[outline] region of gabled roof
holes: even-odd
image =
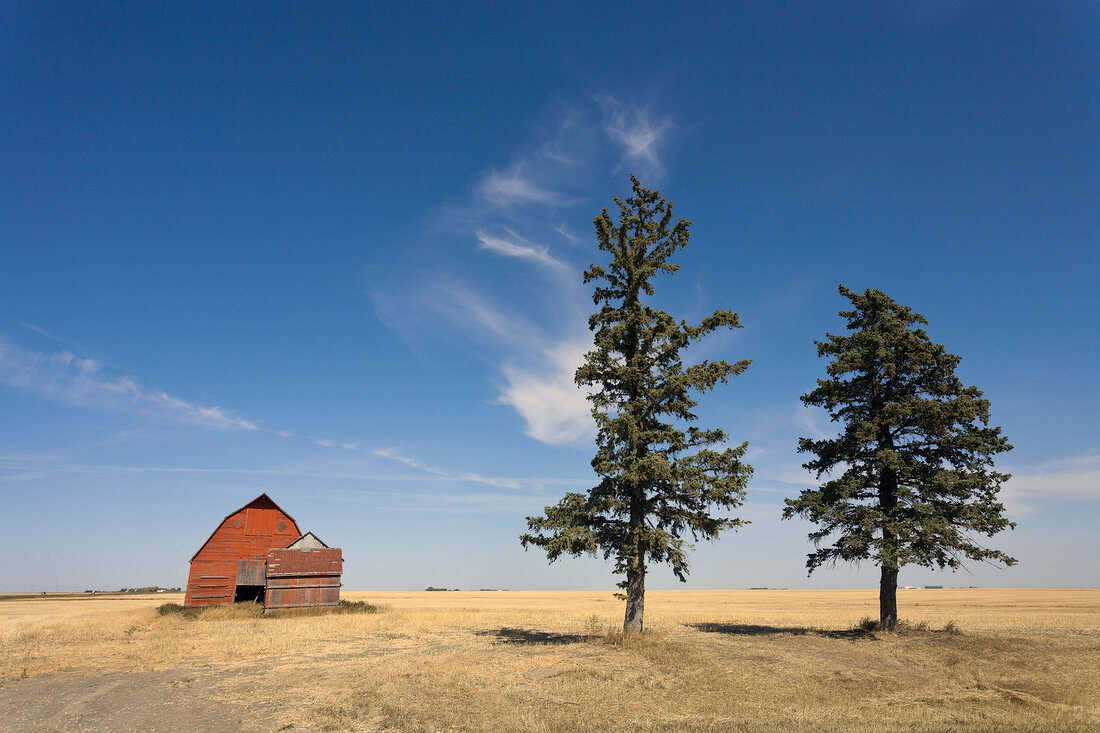
[[[294,525],[296,530],[299,531],[296,520],[275,503],[266,493],[261,493],[260,495],[245,505],[227,514],[207,539],[194,554],[190,560],[191,563],[210,541],[221,527],[224,522],[234,515],[241,511],[251,507],[265,500],[285,515]]]
[[[283,549],[301,549],[320,548],[329,549],[329,546],[322,540],[310,531],[302,535],[288,545]]]

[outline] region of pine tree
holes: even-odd
[[[800,438],[798,451],[816,456],[803,466],[821,477],[838,470],[839,475],[785,503],[784,520],[798,514],[819,525],[809,536],[817,549],[807,557],[809,572],[824,564],[870,560],[880,567],[880,626],[891,630],[898,623],[896,594],[899,569],[906,565],[958,569],[965,559],[1014,565],[1016,561],[1002,552],[984,547],[973,538],[975,534],[990,536],[1016,525],[1006,519],[997,492],[1009,475],[993,471],[993,455],[1012,449],[998,427],[989,427],[989,402],[975,386],[965,387],[954,371],[961,359],[932,342],[920,325],[929,325],[926,319],[876,289],[857,294],[840,285],[839,292],[851,301],[854,309],[840,312],[850,333],[816,342],[819,357],[832,357],[826,369],[829,379],[819,379],[817,388],[800,398],[805,405],[825,408],[844,431],[833,439]]]
[[[533,545],[544,549],[551,562],[564,553],[601,555],[614,561],[614,573],[627,576],[618,585],[626,591],[624,632],[635,633],[643,630],[645,577],[648,562],[669,563],[678,580],[687,581],[690,541],[716,539],[722,530],[740,527],[742,519],[711,515],[712,508],[731,509],[741,505],[752,468],[741,461],[748,445],[721,448],[728,438],[722,430],[696,428],[692,391],[705,392],[746,370],[750,362],[705,361],[684,367],[680,355],[691,343],[720,328],[741,328],[737,313],[717,310],[695,327],[645,303],[655,293],[653,282],[659,274],[672,275],[680,266],[668,260],[688,243],[690,222],[680,219],[672,226],[673,206],[656,191],[647,190],[632,176],[633,196],[624,202],[616,197],[619,213],[617,226],[605,208],[594,220],[599,249],[611,255],[608,266],[592,264],[583,275],[585,284],[595,282],[593,301],[600,309],[589,318],[589,329],[594,332],[594,346],[574,376],[578,386],[596,388],[589,398],[597,428],[597,452],[591,463],[600,481],[585,494],[570,492],[541,516],[527,518],[529,532],[520,538],[525,548]]]

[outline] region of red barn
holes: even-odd
[[[265,493],[227,516],[190,560],[191,565],[185,599],[185,606],[200,606],[231,603],[245,600],[262,601],[267,582],[266,565],[269,550],[286,547],[302,534],[293,518],[272,501]]]

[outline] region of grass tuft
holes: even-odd
[[[856,623],[855,630],[868,633],[883,632],[888,632],[903,636],[917,636],[942,633],[954,636],[958,636],[963,633],[955,620],[950,620],[940,629],[933,628],[927,621],[911,622],[899,619],[894,629],[885,629],[878,620],[865,616]]]
[[[371,604],[364,601],[355,601],[341,600],[339,604],[333,611],[333,613],[344,614],[355,614],[359,613],[374,614],[381,612],[383,607],[379,605]]]
[[[186,607],[177,603],[166,603],[157,607],[156,611],[159,616],[176,616],[188,619],[196,619],[204,609],[193,607]]]
[[[855,627],[856,630],[866,632],[873,632],[883,630],[878,620],[873,619],[867,616],[863,616],[857,623]]]
[[[265,618],[306,617],[351,614],[376,614],[383,610],[381,606],[367,603],[363,601],[353,601],[341,600],[337,606],[322,606],[272,610],[265,614],[261,613]]]
[[[383,607],[362,601],[341,600],[338,606],[311,607],[292,609],[282,609],[264,613],[262,605],[252,602],[246,602],[200,607],[186,607],[177,603],[166,603],[156,608],[158,616],[178,617],[190,620],[201,619],[205,621],[214,621],[240,619],[304,617],[352,614],[375,614],[380,612]]]

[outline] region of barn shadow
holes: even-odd
[[[816,629],[807,627],[758,625],[702,622],[687,625],[701,632],[723,634],[733,636],[762,636],[782,634],[800,636],[814,636],[824,638],[854,640],[863,639],[877,641],[875,634],[871,631],[858,628],[841,630],[830,630]]]
[[[517,645],[563,645],[580,643],[588,641],[592,638],[584,634],[565,634],[549,632],[544,632],[527,629],[506,627],[493,630],[476,631],[475,635],[493,637],[497,643]]]

